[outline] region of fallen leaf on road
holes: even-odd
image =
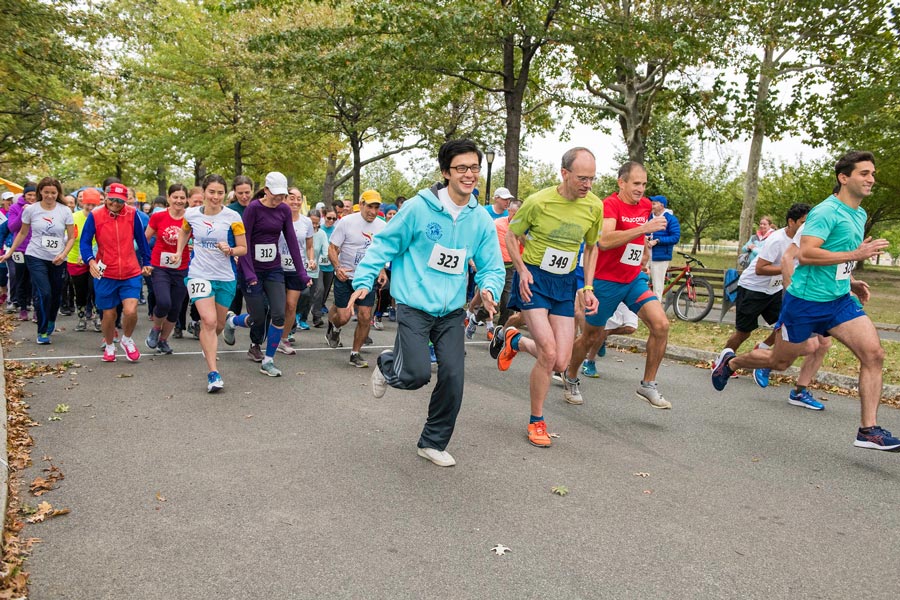
[[[49,421],[61,421],[62,419],[63,418],[57,415],[53,415],[48,418]]]
[[[646,478],[650,476],[650,474],[645,472],[637,472],[632,474],[635,476],[642,477],[642,478]]]
[[[560,496],[565,496],[570,492],[566,486],[559,485],[561,486],[554,486],[550,489],[552,493]]]
[[[644,490],[643,493],[647,495],[652,494],[652,490],[647,489],[649,490]]]
[[[133,377],[133,374],[129,373],[122,373],[116,376],[119,378],[129,378]]]
[[[54,412],[59,414],[64,413],[68,413],[70,409],[69,405],[65,404],[57,404],[56,409],[55,407]]]
[[[501,544],[497,545],[490,550],[499,556],[503,555],[507,552],[511,552],[511,549]]]
[[[160,502],[165,502],[167,501],[166,497],[162,496],[160,492],[157,492],[156,495],[156,500]]]
[[[45,501],[38,505],[36,513],[26,520],[30,523],[37,523],[42,522],[46,519],[71,513],[69,509],[54,509],[50,503]]]
[[[245,416],[245,419],[249,419],[253,417],[255,415],[251,414],[249,414]]]
[[[549,433],[548,436],[552,438],[559,438],[560,436],[560,434],[556,433]]]

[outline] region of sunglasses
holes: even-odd
[[[336,217],[325,217],[325,220],[330,221],[336,220]]]
[[[108,198],[106,199],[114,203],[123,204],[126,202],[124,199],[116,198]]]

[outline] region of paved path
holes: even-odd
[[[550,449],[536,449],[526,443],[528,356],[517,359],[509,373],[501,374],[490,363],[484,342],[468,344],[466,398],[450,450],[460,463],[453,469],[439,469],[414,454],[430,389],[371,398],[368,371],[347,366],[347,351],[325,349],[321,330],[299,334],[300,354],[276,359],[287,376],[267,379],[243,356],[247,338],[239,334],[237,352],[220,353],[226,392],[207,396],[203,363],[194,340],[174,340],[177,355],[102,365],[95,333],[60,332],[49,349],[25,340],[9,352],[10,357],[72,356],[80,366],[61,378],[50,376],[30,384],[32,416],[43,425],[35,430],[34,466],[24,480],[37,476],[45,454],[66,474],[58,489],[42,497],[72,514],[27,527],[25,535],[42,538],[28,564],[33,599],[460,598],[892,598],[900,581],[894,544],[899,525],[900,455],[852,448],[858,413],[856,399],[829,396],[826,411],[817,413],[786,405],[787,387],[760,390],[747,378],[731,382],[725,394],[712,391],[708,371],[666,361],[659,380],[674,409],[658,412],[633,395],[643,361],[639,355],[612,352],[599,362],[604,378],[584,383],[585,406],[567,406],[554,386],[545,409],[551,431],[560,434]],[[900,412],[882,407],[881,424],[900,432]],[[59,422],[47,421],[60,401],[72,408]],[[393,341],[391,330],[371,334],[380,346]],[[35,333],[28,323],[13,334],[18,341]],[[498,543],[513,549],[503,557],[489,552]],[[565,498],[550,494],[556,484],[571,490]]]

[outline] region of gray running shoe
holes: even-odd
[[[325,336],[327,343],[330,348],[335,348],[339,347],[340,343],[340,337],[341,329],[334,327],[333,323],[329,321],[327,330]]]
[[[371,337],[367,336],[364,342],[365,347],[366,346],[373,345],[374,343]]]
[[[98,315],[93,318],[93,328],[95,332],[101,332],[102,330],[101,321],[101,317]]]
[[[351,353],[349,361],[349,364],[358,368],[368,368],[368,364],[366,360],[364,360],[360,354],[356,353]]]
[[[262,362],[264,356],[261,350],[260,345],[252,343],[247,353],[248,357],[255,362]]]
[[[564,396],[567,403],[575,405],[580,405],[584,403],[582,395],[580,391],[580,379],[570,380],[567,375],[563,375]]]
[[[226,322],[223,331],[223,340],[226,344],[231,346],[235,344],[235,327],[229,323],[229,319],[235,316],[235,313],[229,310],[226,315]]]
[[[156,349],[159,343],[159,338],[161,331],[153,327],[150,331],[145,341],[148,348],[152,349]]]
[[[470,319],[465,329],[465,337],[468,339],[472,339],[477,329],[477,323],[475,319]]]
[[[75,328],[75,331],[82,332],[87,330],[87,323],[86,318],[82,317],[80,318],[79,318],[78,322]]]
[[[260,372],[267,375],[271,377],[278,377],[282,376],[282,371],[277,368],[271,360],[267,362],[263,362],[260,366]]]
[[[654,382],[649,384],[643,384],[636,390],[636,394],[640,397],[647,400],[654,408],[663,409],[669,409],[672,407],[671,403],[664,398],[659,392],[657,388],[657,383]]]
[[[371,378],[372,393],[375,398],[382,398],[385,394],[387,387],[387,381],[377,363],[373,370]]]
[[[173,350],[168,343],[167,340],[159,340],[156,350],[157,350],[157,354],[163,354],[168,355],[173,353]]]

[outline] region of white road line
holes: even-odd
[[[38,361],[100,359],[102,354],[97,355],[47,356],[35,356],[15,357],[5,358],[3,362],[9,362],[13,361],[20,362]],[[302,352],[337,351],[345,351],[349,352],[349,348],[333,348],[294,348],[298,353]],[[174,352],[171,356],[180,356],[203,355],[199,350],[194,352]],[[217,350],[217,354],[245,353],[247,350]],[[364,349],[392,349],[394,345],[386,346],[373,346],[364,346]],[[486,341],[466,341],[465,345],[483,345],[491,343]],[[150,356],[166,356],[154,353],[142,354],[142,358]]]

